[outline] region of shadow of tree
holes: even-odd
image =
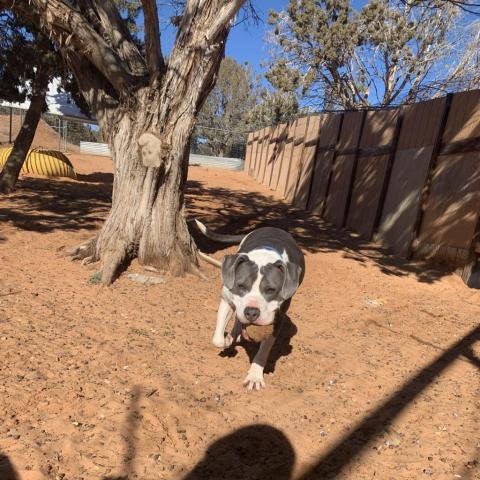
[[[393,257],[387,249],[328,224],[317,215],[301,210],[295,209],[283,202],[257,192],[247,192],[209,186],[197,181],[189,181],[186,199],[190,218],[198,218],[205,222],[208,227],[223,233],[247,233],[255,228],[268,225],[288,230],[295,238],[300,247],[304,250],[311,253],[343,251],[345,257],[361,263],[372,261],[384,274],[400,276],[413,275],[421,282],[432,283],[452,273],[451,269],[433,266],[421,261],[412,262]],[[192,228],[198,247],[207,253],[214,253],[226,247],[208,239]],[[211,205],[219,205],[213,209]]]
[[[187,184],[186,201],[189,217],[202,219],[209,227],[225,233],[247,233],[256,227],[268,225],[286,229],[292,233],[302,249],[312,253],[342,251],[345,257],[361,263],[371,260],[384,274],[397,276],[414,275],[419,281],[431,283],[446,275],[451,274],[451,270],[434,267],[423,262],[408,262],[391,256],[388,251],[380,246],[351,235],[346,230],[339,230],[328,224],[319,217],[308,212],[296,209],[270,196],[255,192],[248,192],[218,187],[211,187],[199,181],[189,180]],[[80,182],[35,178],[22,179],[16,192],[4,198],[0,208],[0,222],[9,222],[17,228],[44,233],[56,230],[74,231],[79,230],[97,230],[108,213],[111,202],[112,178],[110,174],[93,173]],[[207,239],[197,231],[193,230],[194,237],[200,249],[208,253],[213,253],[225,247]]]
[[[9,222],[18,228],[25,230],[45,233],[57,230],[73,231],[83,229],[93,230],[97,229],[109,210],[111,201],[111,185],[105,183],[93,184],[71,181],[60,181],[52,179],[26,178],[19,181],[18,189],[12,194],[1,199],[6,206],[0,208],[0,222]]]

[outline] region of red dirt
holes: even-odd
[[[0,199],[0,412],[0,476],[1,480],[78,479],[292,479],[304,474],[303,479],[479,479],[479,448],[480,292],[467,289],[456,275],[420,264],[396,262],[377,247],[334,230],[301,212],[290,211],[267,191],[242,173],[191,167],[187,200],[189,217],[198,216],[210,226],[226,232],[244,232],[261,223],[288,227],[306,253],[307,275],[288,312],[295,327],[287,328],[273,355],[264,392],[245,392],[241,385],[249,364],[245,346],[237,347],[235,356],[222,356],[211,344],[221,279],[216,268],[202,264],[209,279],[166,277],[166,284],[147,286],[132,282],[125,274],[109,289],[88,282],[96,266],[85,267],[62,256],[61,249],[89,238],[107,213],[111,184],[109,159],[72,156],[72,161],[81,175],[79,181],[23,178],[16,193]],[[199,245],[218,258],[235,248],[221,249],[199,237]],[[127,272],[145,272],[135,261]]]

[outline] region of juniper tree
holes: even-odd
[[[465,25],[462,10],[456,3],[438,0],[420,1],[405,1],[371,0],[359,11],[354,11],[349,0],[291,0],[285,12],[270,12],[269,22],[272,26],[271,38],[273,52],[269,67],[268,77],[272,84],[285,91],[297,91],[317,106],[324,108],[351,108],[409,102],[432,97],[448,91],[475,87],[480,84],[478,52],[480,37],[477,20]]]
[[[156,0],[142,0],[145,45],[141,48],[133,37],[113,0],[18,0],[14,1],[0,0],[0,7],[9,9],[38,26],[52,38],[58,51],[73,74],[92,114],[96,117],[112,153],[115,171],[111,211],[97,236],[75,250],[76,257],[89,261],[101,260],[102,282],[107,285],[113,281],[121,265],[136,256],[141,263],[163,268],[179,275],[196,269],[198,264],[195,245],[189,233],[184,212],[184,195],[188,166],[189,142],[198,113],[214,84],[232,21],[246,0],[187,0],[183,3],[181,13],[176,19],[177,31],[174,44],[167,60],[162,51]]]

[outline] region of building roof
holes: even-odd
[[[68,119],[73,119],[82,121],[85,123],[90,123],[97,124],[96,120],[90,118],[82,113],[69,93],[63,91],[59,91],[60,81],[57,77],[50,82],[46,98],[48,113],[64,117]],[[29,98],[21,103],[17,103],[2,101],[0,99],[0,105],[10,107],[24,109],[28,109],[30,104]]]

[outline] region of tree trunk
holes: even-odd
[[[42,112],[46,105],[45,99],[49,81],[49,77],[39,67],[38,71],[33,82],[32,95],[29,108],[26,113],[24,122],[15,140],[13,148],[6,162],[0,175],[0,193],[9,193],[13,191],[19,176],[22,167],[26,159],[34,137]]]
[[[138,257],[139,263],[167,270],[178,276],[196,270],[198,266],[195,245],[189,234],[184,214],[184,198],[183,193],[187,175],[189,150],[189,139],[193,125],[193,118],[177,124],[174,137],[170,143],[168,157],[162,157],[159,167],[144,167],[139,145],[139,139],[146,131],[151,132],[153,127],[147,128],[147,105],[135,116],[130,112],[118,120],[109,143],[114,161],[115,171],[112,200],[112,207],[103,227],[95,241],[84,252],[83,257],[91,256],[91,261],[102,260],[102,283],[109,284],[114,281],[120,268],[134,257]]]
[[[101,282],[108,285],[114,280],[122,266],[136,256],[140,262],[168,270],[175,275],[198,270],[198,263],[195,244],[188,231],[184,213],[184,189],[187,177],[190,140],[196,117],[215,82],[221,59],[224,55],[225,41],[235,16],[245,0],[187,0],[178,24],[178,32],[167,62],[163,61],[158,37],[156,4],[155,0],[143,0],[146,35],[146,68],[135,69],[137,56],[132,54],[134,44],[124,35],[120,42],[131,42],[130,54],[124,49],[114,48],[102,38],[119,31],[119,15],[98,15],[103,23],[92,25],[83,9],[73,9],[69,3],[52,0],[47,7],[39,0],[18,0],[15,4],[22,14],[28,15],[28,5],[33,5],[58,43],[60,52],[75,76],[80,90],[100,125],[103,134],[111,149],[114,165],[114,181],[111,211],[97,237],[71,252],[73,256],[86,262],[101,261]],[[104,3],[96,0],[90,2],[99,13]]]

